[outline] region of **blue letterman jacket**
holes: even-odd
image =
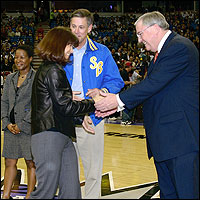
[[[84,94],[85,99],[90,98],[86,96],[87,90],[90,89],[97,88],[103,90],[104,92],[117,93],[124,87],[124,82],[120,75],[118,67],[114,60],[110,51],[106,46],[96,42],[92,40],[88,37],[87,40],[87,47],[82,59],[82,82]],[[65,72],[66,70],[66,75],[69,81],[70,85],[72,85],[73,75],[73,53],[70,57],[71,62],[67,64],[64,68]],[[95,126],[103,119],[101,118],[97,118],[94,113],[91,113],[90,116]]]

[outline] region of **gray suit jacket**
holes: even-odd
[[[35,74],[35,70],[31,69],[28,74],[26,79],[19,88],[17,91],[17,84],[19,73],[18,71],[8,75],[4,84],[3,92],[1,100],[1,114],[2,126],[2,130],[6,130],[7,129],[7,125],[11,123],[10,120],[10,113],[14,106],[14,110],[15,122],[18,126],[21,131],[27,134],[31,135],[31,97],[32,85],[34,78]]]

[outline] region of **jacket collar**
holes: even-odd
[[[17,90],[17,84],[19,75],[19,71],[16,71],[13,75],[11,80],[14,88],[15,90],[16,92]],[[28,71],[27,77],[25,81],[26,84],[27,80],[28,82],[30,78],[31,79],[34,74],[32,73],[35,72],[35,71],[31,66],[29,73]]]
[[[163,49],[165,49],[170,41],[178,34],[175,32],[173,30],[166,40],[162,48],[161,47],[161,51],[162,53]]]
[[[27,75],[27,79],[32,78],[30,77],[34,74],[32,73],[36,71],[31,67]],[[20,74],[18,70],[17,70],[14,74],[12,78],[13,79],[15,79],[17,81]]]
[[[89,36],[87,36],[87,51],[94,51],[98,50],[98,48],[94,41],[89,38]]]
[[[162,54],[166,51],[165,50],[170,42],[170,41],[178,34],[172,31],[168,37],[165,41],[159,53],[159,54],[161,58]]]
[[[161,58],[162,56],[162,55],[165,51],[165,50],[167,47],[169,43],[177,34],[176,32],[172,31],[171,33],[166,40],[162,48],[161,49],[160,53],[159,54],[158,60],[160,56]],[[152,70],[154,65],[157,65],[156,64],[157,62],[154,64],[153,61],[153,58],[152,61],[151,60],[149,67],[148,72],[149,74]]]

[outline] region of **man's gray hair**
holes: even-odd
[[[139,21],[142,21],[143,25],[148,26],[155,24],[156,24],[161,28],[165,30],[168,30],[169,29],[169,25],[166,20],[164,16],[164,14],[163,16],[160,12],[156,11],[152,11],[154,12],[149,12],[144,14],[138,18],[136,22],[134,23],[135,27],[136,25]]]

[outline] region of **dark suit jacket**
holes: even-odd
[[[148,71],[148,75],[144,80],[127,90],[120,93],[120,98],[127,108],[131,109],[141,103],[143,103],[143,111],[144,123],[147,139],[147,147],[149,159],[153,156],[155,160],[159,162],[179,156],[194,151],[199,151],[199,53],[196,47],[190,40],[179,35],[174,32],[172,32],[167,39],[164,44],[155,63],[151,62]]]

